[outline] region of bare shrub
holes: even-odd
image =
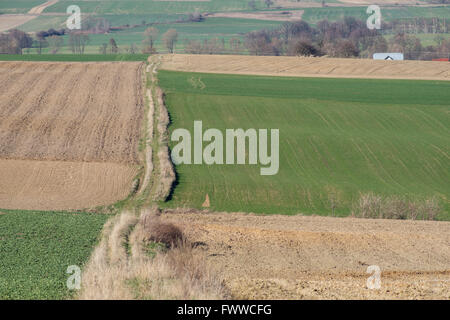
[[[366,218],[404,219],[417,220],[417,219],[428,220],[435,220],[440,212],[441,210],[438,199],[434,197],[424,200],[411,200],[398,196],[390,196],[383,199],[381,196],[370,193],[361,194],[358,203],[354,207],[352,214],[359,217]]]
[[[176,30],[174,29],[170,29],[165,33],[163,34],[162,38],[166,48],[168,49],[169,53],[173,53],[174,51],[175,45],[178,39],[178,34]]]
[[[407,219],[408,217],[408,203],[399,197],[397,196],[387,197],[383,202],[383,208],[382,206],[383,213],[383,217],[389,219]]]
[[[166,223],[158,221],[150,224],[149,235],[148,240],[165,244],[168,247],[174,247],[178,245],[183,239],[183,233],[178,227],[171,223]]]
[[[361,194],[359,199],[358,206],[355,211],[356,211],[356,214],[364,218],[382,218],[381,205],[381,197],[376,195],[372,193],[368,193],[366,194]]]
[[[423,204],[421,210],[422,208],[423,216],[423,220],[436,220],[437,217],[441,210],[438,199],[436,197],[432,197],[432,198],[426,200]]]
[[[148,241],[159,242],[164,244],[168,247],[175,247],[185,240],[182,232],[180,228],[171,223],[162,222],[159,215],[159,211],[157,209],[153,209],[153,210],[146,214],[142,215],[141,221],[140,221],[143,227],[143,231],[145,235],[143,239],[144,241]]]

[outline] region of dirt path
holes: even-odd
[[[174,222],[183,228],[189,239],[197,242],[200,251],[206,251],[210,265],[223,273],[234,298],[249,299],[281,298],[288,299],[321,299],[325,298],[338,299],[393,299],[450,298],[450,222],[439,222],[384,220],[298,216],[260,216],[248,214],[214,213],[191,213],[169,212],[163,216],[166,221]],[[380,290],[368,290],[365,284],[370,274],[365,273],[370,265],[380,266],[382,286]]]
[[[221,55],[203,55],[177,54],[175,55],[164,55],[161,69],[192,72],[259,75],[286,76],[317,77],[356,78],[393,79],[450,80],[450,63],[427,61],[386,61],[363,59],[323,58],[289,57],[259,56]]]

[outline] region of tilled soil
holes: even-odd
[[[243,299],[419,299],[450,299],[450,222],[381,220],[350,218],[336,218],[313,216],[292,216],[272,215],[268,216],[234,213],[187,213],[172,211],[163,215],[164,220],[173,222],[182,227],[188,238],[195,243],[199,251],[207,255],[210,266],[223,274],[226,284],[234,298]],[[372,265],[380,266],[381,274],[381,289],[368,289],[366,283],[369,276],[366,269]]]
[[[139,63],[54,63],[4,62],[0,65],[0,158],[5,159],[75,161],[90,161],[138,164],[137,146],[139,138],[139,131],[143,110],[143,95],[141,83],[141,71],[143,64]]]
[[[295,57],[216,55],[175,54],[177,55],[164,55],[161,69],[191,72],[258,75],[283,76],[321,77],[354,78],[395,79],[450,80],[450,63],[446,62],[424,61],[391,61],[364,59],[359,59]]]
[[[124,198],[130,193],[134,176],[141,161],[138,154],[138,145],[144,108],[143,101],[142,74],[144,63],[73,63],[29,62],[0,62],[0,208],[33,209],[45,210],[56,209],[79,209],[111,203]],[[21,193],[16,192],[21,185]]]
[[[7,209],[38,210],[65,210],[91,208],[112,203],[120,199],[125,199],[130,192],[133,180],[137,173],[137,167],[113,163],[52,161],[8,160],[0,160],[0,208]]]

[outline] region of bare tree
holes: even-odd
[[[202,52],[202,42],[201,44],[200,40],[186,40],[184,44],[184,47],[185,53],[194,54],[201,54]]]
[[[79,33],[71,33],[69,37],[69,45],[73,53],[84,54],[85,47],[90,40],[88,35]]]
[[[136,45],[133,43],[132,42],[128,48],[126,48],[127,53],[132,54],[136,54],[138,49]]]
[[[47,40],[52,54],[56,54],[61,48],[62,47],[64,42],[62,37],[54,35],[50,37],[49,36]]]
[[[347,58],[354,57],[358,56],[359,52],[358,48],[355,45],[352,41],[345,39],[341,39],[338,43],[336,47],[336,56],[339,57]]]
[[[16,29],[14,29],[5,34],[0,34],[0,53],[13,54],[22,54],[22,49],[31,47],[33,43],[33,39],[26,33]]]
[[[293,46],[293,50],[292,54],[294,55],[301,56],[318,56],[320,55],[320,51],[308,40],[301,40],[296,42]]]
[[[163,39],[165,46],[171,54],[172,52],[173,54],[176,42],[178,39],[178,34],[176,30],[174,29],[170,29],[165,33],[163,35]]]
[[[118,52],[118,47],[115,40],[113,39],[115,38],[111,38],[109,41],[109,50],[111,54],[117,54]]]
[[[264,2],[268,9],[269,7],[270,9],[270,5],[271,6],[275,3],[271,0],[264,0]]]
[[[48,42],[46,41],[45,37],[41,36],[42,35],[37,34],[36,45],[38,54],[40,54],[42,53],[42,49],[48,46]]]
[[[229,41],[230,49],[231,47],[232,52],[236,54],[240,52],[241,48],[241,40],[238,38],[231,38]]]
[[[257,9],[256,1],[254,0],[252,0],[248,2],[248,7],[249,5],[250,9],[254,10],[258,10]]]
[[[159,33],[158,29],[157,29],[153,27],[150,27],[145,30],[144,35],[144,39],[142,42],[144,46],[143,51],[144,53],[148,53],[151,54],[156,53],[156,51],[154,47],[154,44],[157,38]]]
[[[102,54],[107,54],[107,46],[109,46],[105,43],[103,43],[99,48],[99,52]]]

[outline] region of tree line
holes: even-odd
[[[443,37],[449,31],[447,22],[442,19],[415,19],[404,24],[404,21],[398,20],[384,24],[381,30],[372,30],[368,29],[365,22],[352,17],[346,17],[340,21],[331,22],[325,19],[312,26],[304,21],[288,22],[275,29],[253,31],[246,34],[242,41],[238,38],[231,38],[226,45],[224,39],[186,40],[184,47],[186,53],[197,54],[215,54],[226,53],[260,55],[314,56],[349,57],[371,58],[374,52],[403,52],[406,59],[416,59],[429,60],[435,58],[448,58],[450,51],[450,39]],[[434,34],[435,45],[423,46],[420,39],[413,34],[420,32],[424,33],[425,29],[429,33]],[[391,37],[388,41],[385,36]]]

